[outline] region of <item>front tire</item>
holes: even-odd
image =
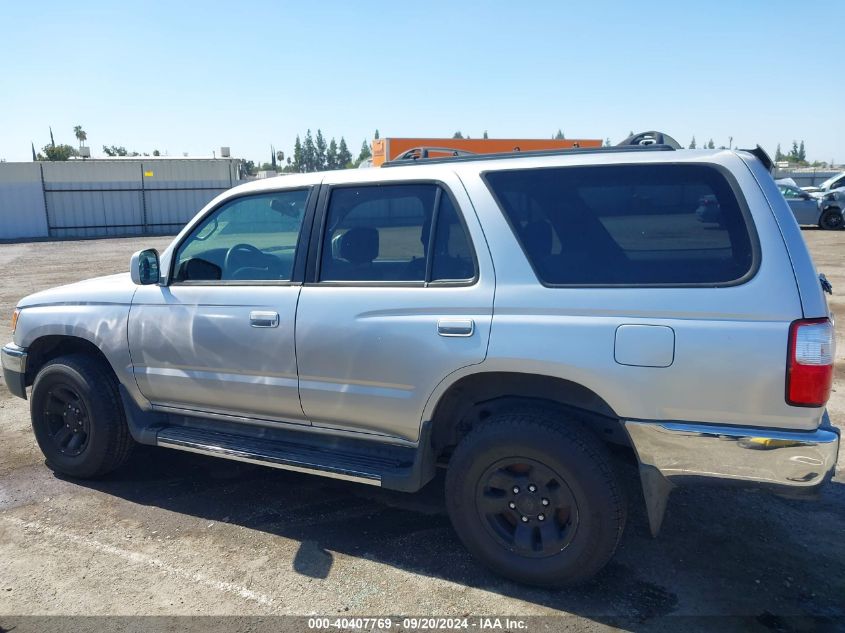
[[[55,471],[75,478],[94,478],[107,474],[120,466],[128,459],[134,444],[129,432],[114,376],[96,359],[82,355],[69,355],[49,361],[38,373],[31,393],[31,417],[34,434],[49,467]]]
[[[446,481],[446,501],[451,520],[459,537],[473,555],[497,574],[527,584],[550,587],[573,585],[588,580],[601,570],[613,554],[624,530],[626,507],[610,458],[604,445],[585,428],[550,411],[528,409],[493,415],[470,432],[459,444],[450,461]]]
[[[837,208],[828,208],[823,212],[819,222],[820,228],[826,230],[839,230],[843,228],[843,215],[841,210]]]

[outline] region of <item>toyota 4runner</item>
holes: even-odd
[[[769,174],[770,162],[762,151],[687,151],[659,145],[439,159],[383,168],[294,175],[245,184],[220,195],[195,216],[161,255],[150,249],[132,255],[130,271],[37,293],[20,301],[13,318],[14,341],[1,350],[5,383],[15,395],[30,398],[33,433],[51,468],[70,477],[95,478],[120,467],[136,442],[413,492],[425,485],[444,466],[447,510],[464,545],[496,573],[527,583],[559,586],[589,579],[609,561],[623,532],[627,510],[611,451],[636,456],[652,533],[660,528],[669,492],[678,484],[727,483],[801,495],[814,494],[833,474],[840,437],[825,413],[834,364],[834,329],[821,284],[792,212]],[[704,199],[717,212],[710,221],[698,212]]]

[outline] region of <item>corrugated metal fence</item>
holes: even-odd
[[[145,159],[130,159],[20,163],[0,163],[0,239],[35,237],[84,237],[176,232],[203,206],[214,197],[237,183],[239,174],[239,161],[235,159]]]
[[[776,168],[773,175],[776,179],[783,178],[792,178],[799,187],[817,186],[832,176],[842,173],[842,169],[818,168]]]

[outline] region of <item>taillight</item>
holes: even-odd
[[[788,361],[786,381],[786,400],[789,405],[807,407],[823,407],[829,398],[832,384],[835,341],[834,326],[828,318],[795,321],[791,325],[789,335]]]

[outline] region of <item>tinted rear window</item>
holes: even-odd
[[[730,184],[716,168],[699,165],[631,165],[557,168],[489,172],[484,176],[542,283],[560,285],[726,284],[740,280],[753,269],[754,251],[745,216]]]

